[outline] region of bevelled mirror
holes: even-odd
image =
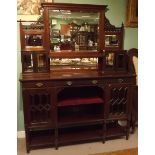
[[[93,12],[72,11],[70,11],[72,10],[49,10],[49,14],[50,34],[50,47],[51,51],[55,52],[66,51],[97,51],[98,47],[98,40],[99,20],[99,13]]]

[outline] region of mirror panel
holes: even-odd
[[[34,48],[39,47],[43,47],[43,38],[41,34],[25,34],[25,47],[27,48],[31,48],[36,47]]]
[[[118,47],[119,45],[119,43],[117,35],[105,35],[105,47]]]
[[[51,57],[50,62],[50,66],[51,64],[53,68],[54,66],[56,70],[56,68],[58,69],[60,68],[63,69],[61,68],[66,69],[97,69],[98,63],[98,58],[64,58],[60,59],[62,58],[52,59]]]
[[[69,10],[50,10],[49,13],[50,29],[50,33],[51,51],[57,52],[66,50],[75,51],[97,51],[98,47],[98,40],[99,20],[99,13],[95,13],[91,12],[87,13],[88,12],[77,12]]]
[[[106,67],[113,67],[114,65],[114,60],[115,54],[113,53],[107,53],[106,56]]]
[[[33,55],[31,54],[26,54],[22,56],[23,66],[23,71],[26,72],[33,72]]]
[[[46,54],[37,54],[37,68],[38,72],[41,71],[46,71],[47,65],[47,58]]]

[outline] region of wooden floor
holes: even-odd
[[[94,154],[95,155],[138,155],[138,148],[133,148],[134,149],[119,150],[121,151],[108,152],[104,153]]]
[[[125,137],[120,137],[120,139],[107,140],[103,145],[103,143],[99,141],[99,142],[88,143],[72,145],[58,147],[60,148],[57,150],[54,148],[47,148],[43,149],[31,150],[29,154],[26,153],[25,143],[25,139],[23,138],[19,138],[17,142],[17,154],[20,155],[136,155],[138,154],[131,153],[129,154],[125,154],[123,151],[123,154],[104,154],[104,152],[111,152],[111,153],[115,151],[136,148],[138,147],[138,130],[136,129],[135,133],[130,135],[128,140],[125,139]]]

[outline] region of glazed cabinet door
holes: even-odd
[[[52,124],[53,113],[52,102],[53,98],[51,94],[51,89],[25,89],[27,90],[23,90],[23,95],[24,113],[25,123],[26,127],[30,127],[28,128],[35,127],[51,127],[53,123]]]
[[[129,115],[130,117],[131,105],[131,97],[132,97],[131,93],[132,87],[130,85],[126,84],[109,84],[107,87],[106,96],[106,100],[105,104],[106,108],[105,114],[107,119],[119,119],[128,118]]]

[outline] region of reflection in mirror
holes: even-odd
[[[115,57],[114,53],[108,53],[106,56],[106,66],[110,67],[114,66],[114,55]]]
[[[33,70],[33,58],[32,54],[25,54],[27,55],[23,55],[23,62],[24,72],[32,72]]]
[[[118,46],[118,39],[116,35],[106,35],[105,38],[105,47],[111,47],[116,46],[114,47]]]
[[[98,31],[99,15],[98,13],[88,12],[90,13],[82,12],[75,12],[68,10],[50,10],[49,12],[50,30],[51,50],[56,52],[64,50],[77,51],[82,51],[86,50],[93,51],[97,51],[98,47]]]
[[[46,67],[46,55],[44,54],[37,54],[38,67]]]
[[[51,65],[58,68],[61,66],[62,68],[62,66],[67,69],[67,68],[70,69],[97,69],[97,65],[98,59],[96,58],[72,58],[52,59],[51,57],[50,61],[50,65]]]
[[[25,37],[25,44],[26,48],[32,47],[30,48],[35,47],[35,48],[38,47],[42,47],[43,46],[43,42],[42,35],[38,34],[26,34]]]

